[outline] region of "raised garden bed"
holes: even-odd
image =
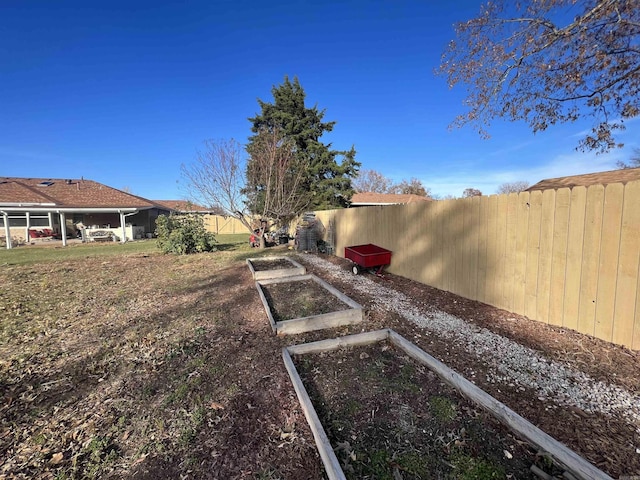
[[[299,275],[304,275],[306,272],[306,268],[291,258],[282,256],[278,257],[273,257],[269,257],[253,258],[247,259],[248,266],[253,276],[254,280],[259,280],[288,277]]]
[[[300,276],[256,281],[256,286],[274,332],[278,334],[294,334],[358,323],[363,321],[363,310],[361,306],[324,281],[313,275],[302,275]]]
[[[609,479],[607,475],[495,399],[395,332],[389,329],[288,347],[282,350],[284,361],[314,436],[329,479],[356,479],[480,478],[537,478],[531,469],[557,476],[569,474],[578,479]]]

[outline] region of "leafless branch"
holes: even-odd
[[[196,157],[192,163],[181,165],[181,173],[185,183],[189,197],[196,203],[220,209],[227,215],[237,218],[251,231],[250,217],[246,207],[246,199],[242,192],[244,185],[244,163],[242,146],[234,140],[208,140],[204,142],[205,148],[197,153]]]

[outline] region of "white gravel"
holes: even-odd
[[[401,293],[375,282],[363,275],[356,276],[316,255],[304,255],[304,260],[335,278],[349,283],[357,291],[372,296],[375,309],[392,311],[418,326],[453,343],[474,355],[489,367],[487,381],[512,387],[525,387],[534,389],[541,400],[551,401],[560,406],[575,406],[587,412],[598,413],[614,416],[622,416],[640,431],[640,397],[617,385],[596,380],[571,366],[544,357],[541,353],[488,330],[466,322],[459,318],[431,307],[426,311],[417,307],[410,298]],[[550,404],[549,409],[558,408]]]

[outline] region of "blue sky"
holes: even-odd
[[[433,75],[447,42],[454,37],[452,23],[473,17],[478,13],[481,1],[426,2],[408,1],[289,1],[257,2],[228,1],[26,2],[15,0],[0,3],[0,176],[87,178],[152,199],[183,199],[186,194],[180,175],[180,164],[192,162],[204,139],[233,138],[244,143],[250,134],[249,118],[259,111],[257,98],[270,102],[272,86],[281,83],[285,75],[298,77],[307,94],[307,104],[326,109],[325,120],[337,120],[334,131],[322,138],[338,149],[356,148],[363,169],[374,169],[396,181],[416,177],[436,195],[459,195],[469,186],[491,195],[502,182],[524,180],[534,183],[544,178],[606,170],[627,159],[637,143],[640,122],[627,122],[628,130],[618,138],[627,146],[604,156],[574,151],[580,137],[590,123],[563,125],[534,136],[525,125],[496,121],[490,129],[491,139],[483,140],[471,128],[448,130],[449,123],[463,110],[464,87],[449,90],[445,78]]]

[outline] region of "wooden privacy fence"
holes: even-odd
[[[245,233],[249,235],[247,228],[237,218],[231,217],[226,217],[219,215],[212,215],[208,214],[204,216],[204,224],[207,231],[217,234],[236,234]]]
[[[635,349],[640,349],[640,297],[638,293],[640,270],[640,181],[623,184],[598,185],[504,195],[387,206],[365,207],[315,212],[325,228],[325,239],[334,245],[336,254],[343,256],[345,246],[373,243],[393,251],[389,272],[399,275],[553,325],[565,327]]]

